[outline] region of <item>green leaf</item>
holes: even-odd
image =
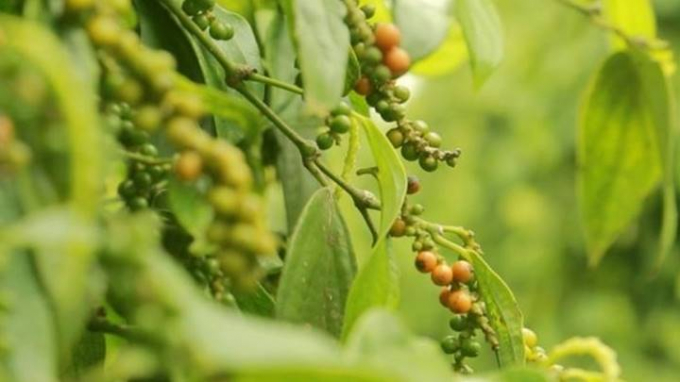
[[[296,229],[291,238],[278,290],[276,310],[277,317],[291,322],[307,324],[326,331],[338,337],[341,333],[346,301],[350,286],[356,272],[356,264],[348,229],[338,209],[331,189],[325,187],[314,194],[300,216]]]
[[[411,69],[411,73],[426,76],[438,76],[450,73],[457,69],[468,57],[465,41],[460,25],[456,23],[452,25],[449,29],[448,35],[441,45],[434,52],[415,64]]]
[[[253,292],[248,293],[237,290],[232,291],[240,311],[242,312],[265,317],[274,317],[275,311],[275,301],[271,294],[260,284],[258,284],[257,289]]]
[[[470,259],[475,271],[475,276],[481,292],[482,301],[486,304],[487,314],[491,325],[495,332],[499,342],[498,357],[501,367],[524,365],[525,361],[524,344],[522,335],[523,317],[516,300],[508,286],[480,255],[473,251],[469,251]]]
[[[442,352],[438,344],[430,339],[416,337],[406,329],[403,323],[387,310],[373,309],[365,314],[357,323],[348,338],[345,349],[348,362],[355,364],[364,364],[378,370],[393,374],[401,381],[410,381],[414,382],[427,381],[444,381],[452,379],[453,374],[449,363]]]
[[[470,58],[475,86],[479,88],[488,78],[502,60],[504,47],[501,23],[495,7],[491,0],[456,0],[456,16],[462,27]]]
[[[656,37],[656,24],[654,10],[651,0],[604,0],[603,5],[603,10],[604,16],[607,20],[627,34],[631,36],[653,39]],[[626,41],[612,32],[611,36],[612,46],[618,50],[625,49],[627,45]]]
[[[360,64],[356,55],[353,50],[350,50],[349,56],[345,78],[345,82],[344,86],[343,95],[346,95],[351,92],[354,86],[361,76],[361,71]]]
[[[103,333],[95,333],[86,331],[76,343],[73,349],[70,363],[65,370],[62,371],[61,378],[76,379],[83,376],[94,367],[103,367],[106,354],[106,341]]]
[[[53,319],[46,300],[42,294],[36,276],[32,270],[28,255],[24,253],[0,251],[0,257],[2,261],[0,272],[0,287],[6,307],[0,313],[2,324],[0,328],[0,336],[3,340],[3,362],[0,366],[0,371],[6,367],[5,373],[11,376],[10,381],[57,381],[57,342]]]
[[[382,206],[379,233],[379,239],[385,238],[390,228],[394,221],[400,213],[402,205],[406,195],[407,175],[404,167],[398,155],[386,137],[374,123],[368,118],[358,117],[359,121],[363,127],[371,149],[372,155],[378,168],[378,181]]]
[[[398,306],[400,294],[398,279],[398,270],[392,254],[390,239],[379,240],[377,247],[373,250],[369,258],[358,273],[349,293],[346,306],[342,337],[346,338],[359,318],[371,308],[378,307],[393,309]]]
[[[642,54],[631,52],[621,52],[611,56],[598,73],[585,99],[579,128],[578,155],[579,164],[578,173],[579,194],[590,263],[597,264],[606,251],[621,233],[638,215],[645,199],[660,182],[666,160],[666,145],[669,138],[669,103],[667,86],[660,67]]]
[[[191,251],[199,254],[207,252],[209,245],[205,236],[208,228],[213,219],[214,213],[212,208],[208,203],[205,198],[193,184],[183,183],[175,179],[170,181],[168,188],[168,202],[170,209],[174,214],[181,226],[192,235],[195,240],[190,249]]]
[[[395,0],[393,8],[394,21],[402,33],[402,40],[401,45],[409,54],[413,62],[417,61],[425,57],[436,50],[439,45],[444,41],[447,35],[451,22],[448,16],[449,12],[449,2],[440,2],[434,3],[430,1],[422,0]]]
[[[318,115],[325,115],[327,111],[336,106],[340,101],[344,88],[348,57],[346,53],[350,50],[349,39],[349,33],[343,21],[346,9],[342,3],[336,0],[284,0],[283,4],[298,52],[299,63],[305,90],[305,97],[309,111]]]

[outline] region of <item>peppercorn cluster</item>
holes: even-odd
[[[316,141],[318,147],[322,150],[326,150],[330,148],[335,144],[340,144],[341,140],[341,135],[346,134],[350,130],[352,123],[350,116],[352,111],[349,105],[343,102],[341,104],[331,111],[330,115],[326,118],[324,127],[322,127],[322,132],[317,136]]]
[[[253,179],[243,153],[228,142],[214,138],[201,128],[198,121],[204,114],[202,101],[196,96],[177,91],[174,81],[176,66],[173,56],[166,52],[151,49],[143,45],[135,32],[124,27],[120,16],[126,10],[123,5],[130,6],[128,2],[110,2],[91,0],[86,7],[73,0],[79,6],[67,8],[67,12],[76,13],[85,25],[90,39],[98,51],[102,72],[102,96],[118,137],[128,156],[128,176],[119,187],[120,194],[132,210],[144,209],[157,196],[164,191],[162,181],[171,171],[178,181],[192,184],[202,180],[208,184],[204,196],[212,207],[214,218],[205,236],[216,248],[202,261],[186,262],[211,271],[209,283],[214,296],[222,301],[231,287],[254,288],[262,273],[258,265],[258,256],[275,254],[277,242],[267,227],[263,203],[252,191]],[[157,149],[149,143],[150,135],[163,130],[167,139],[179,152],[172,166],[159,158]],[[195,16],[204,16],[210,19],[214,1],[188,0],[183,7]],[[219,38],[226,38],[225,34],[217,33]]]
[[[407,199],[402,207],[401,216],[396,219],[389,232],[392,237],[408,236],[414,238],[412,249],[416,253],[415,266],[419,272],[429,274],[433,284],[441,287],[439,298],[441,305],[454,313],[449,323],[451,328],[455,333],[444,338],[441,343],[442,349],[445,353],[453,355],[454,359],[453,366],[456,371],[462,373],[471,373],[472,369],[465,362],[466,358],[479,356],[481,345],[475,338],[478,331],[482,332],[486,340],[495,351],[498,347],[498,340],[486,314],[486,307],[480,296],[480,292],[472,264],[460,256],[453,264],[448,264],[445,258],[438,253],[437,244],[430,230],[432,225],[418,217],[424,213],[424,207],[419,204],[410,205]],[[481,249],[475,241],[472,231],[465,231],[464,240],[465,248],[481,253]],[[420,191],[421,185],[417,177],[409,176],[407,180],[407,195],[414,195]]]
[[[203,31],[208,30],[209,35],[216,40],[230,40],[234,35],[234,28],[229,24],[219,20],[213,13],[213,9],[215,5],[215,0],[185,0],[182,4],[182,9],[187,15],[191,16],[194,23]]]
[[[538,338],[534,331],[526,327],[522,329],[522,333],[525,352],[525,358],[528,362],[539,363],[543,363],[548,359],[545,349],[538,345]]]
[[[425,171],[435,171],[441,161],[453,167],[461,153],[459,149],[449,150],[441,150],[441,137],[435,132],[431,131],[428,125],[422,121],[412,121],[407,118],[404,104],[410,97],[410,89],[396,84],[396,79],[407,72],[411,64],[409,54],[400,46],[401,36],[399,29],[395,25],[388,23],[370,24],[367,20],[374,16],[375,8],[370,5],[359,6],[357,0],[343,0],[348,9],[345,21],[349,28],[352,48],[360,63],[361,75],[353,88],[357,93],[366,97],[367,103],[387,122],[395,122],[397,126],[388,131],[387,135],[393,146],[401,149],[402,156],[409,161],[417,161]]]

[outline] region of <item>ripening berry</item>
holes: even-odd
[[[537,345],[538,341],[537,336],[531,329],[526,328],[522,328],[523,341],[525,345],[529,347],[529,348],[533,348]]]
[[[383,64],[387,66],[390,70],[393,77],[395,78],[400,76],[406,73],[410,67],[411,61],[409,54],[404,50],[400,48],[396,47],[384,53],[383,60]]]
[[[182,153],[175,164],[175,172],[177,176],[180,180],[187,181],[192,181],[197,179],[201,174],[203,165],[203,161],[201,157],[197,152],[193,151],[187,151]]]
[[[463,290],[458,290],[451,293],[449,297],[448,306],[451,311],[458,314],[464,314],[469,312],[472,306],[472,299],[470,295],[467,291]],[[453,278],[453,276],[450,277]]]
[[[410,195],[416,194],[421,188],[421,185],[418,178],[415,176],[410,175],[412,176],[408,176],[407,181],[407,193]]]
[[[317,146],[322,150],[326,150],[332,147],[334,143],[334,140],[332,136],[328,133],[323,133],[319,135],[318,135],[316,139]]]
[[[397,218],[393,223],[391,227],[389,232],[391,236],[396,237],[400,237],[404,236],[406,229],[406,224],[401,218]]]
[[[465,284],[472,280],[473,276],[472,269],[472,265],[468,262],[464,260],[460,260],[453,263],[452,268],[453,275],[454,281]]]
[[[441,305],[447,308],[448,308],[448,302],[449,296],[451,292],[450,288],[447,286],[441,289],[439,297],[439,301]]]
[[[372,89],[372,86],[370,80],[366,77],[361,77],[357,82],[354,87],[354,89],[357,93],[361,95],[366,96],[371,93]]]
[[[399,30],[394,24],[388,23],[381,23],[376,25],[374,34],[375,36],[375,44],[383,51],[388,51],[396,47],[400,44],[401,39],[401,35]]]
[[[443,263],[436,266],[432,271],[431,278],[434,284],[441,286],[449,285],[453,280],[453,275],[450,267],[446,264]],[[449,300],[452,298],[450,296]]]
[[[433,253],[429,251],[422,251],[418,253],[415,259],[415,265],[418,270],[423,273],[429,273],[434,271],[437,267],[437,256]],[[445,285],[449,283],[444,284],[437,284],[440,285]],[[433,276],[434,279],[434,273]]]
[[[398,128],[394,128],[389,130],[386,134],[387,137],[390,142],[394,148],[398,148],[401,147],[404,141],[404,136],[400,129]]]

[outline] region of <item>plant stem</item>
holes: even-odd
[[[304,90],[301,88],[295,85],[275,79],[258,73],[251,73],[244,79],[251,81],[258,82],[286,90],[290,92],[302,95],[304,94]]]
[[[130,341],[141,342],[154,342],[152,338],[145,333],[135,328],[124,325],[115,324],[103,318],[92,318],[87,325],[87,329],[91,331],[114,335]]]
[[[350,195],[357,207],[380,210],[380,203],[372,195],[355,188],[347,183],[345,181],[335,174],[316,158],[314,163],[324,174],[330,178]]]

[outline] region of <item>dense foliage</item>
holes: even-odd
[[[533,265],[508,252],[505,260],[484,252],[475,232],[450,220],[457,215],[444,200],[481,209],[489,201],[468,193],[468,200],[449,189],[465,187],[440,182],[463,165],[513,167],[513,153],[461,162],[467,145],[447,146],[458,134],[440,130],[443,123],[412,117],[425,104],[455,103],[455,92],[446,80],[433,95],[421,93],[430,78],[451,75],[461,63],[469,60],[472,78],[457,87],[486,87],[514,36],[504,37],[501,16],[492,0],[393,1],[319,0],[6,0],[0,8],[0,381],[201,381],[466,380],[473,372],[476,380],[539,381],[560,380],[615,381],[625,377],[614,350],[587,331],[545,350],[543,340],[528,325],[510,286],[493,267],[512,259],[526,269]],[[649,0],[556,0],[560,14],[577,16],[610,39],[610,47],[597,49],[605,59],[584,91],[576,145],[576,190],[589,266],[597,266],[609,251],[623,252],[632,226],[646,225],[648,277],[661,274],[677,241],[674,62],[669,43],[658,38],[655,12]],[[506,207],[518,226],[537,213],[534,193],[516,193]],[[437,304],[439,311],[421,322],[443,321],[434,329],[412,324],[413,313],[394,313]],[[405,288],[399,272],[424,273],[426,277],[407,277],[414,289]],[[509,89],[502,90],[510,105],[520,104]],[[457,107],[474,110],[474,95]],[[413,330],[442,336],[437,343]],[[446,105],[442,120],[457,119]],[[465,120],[455,123],[464,142]],[[411,268],[399,270],[407,255]],[[413,297],[428,303],[408,305]],[[551,245],[535,237],[533,245]],[[466,177],[471,184],[484,177]]]

